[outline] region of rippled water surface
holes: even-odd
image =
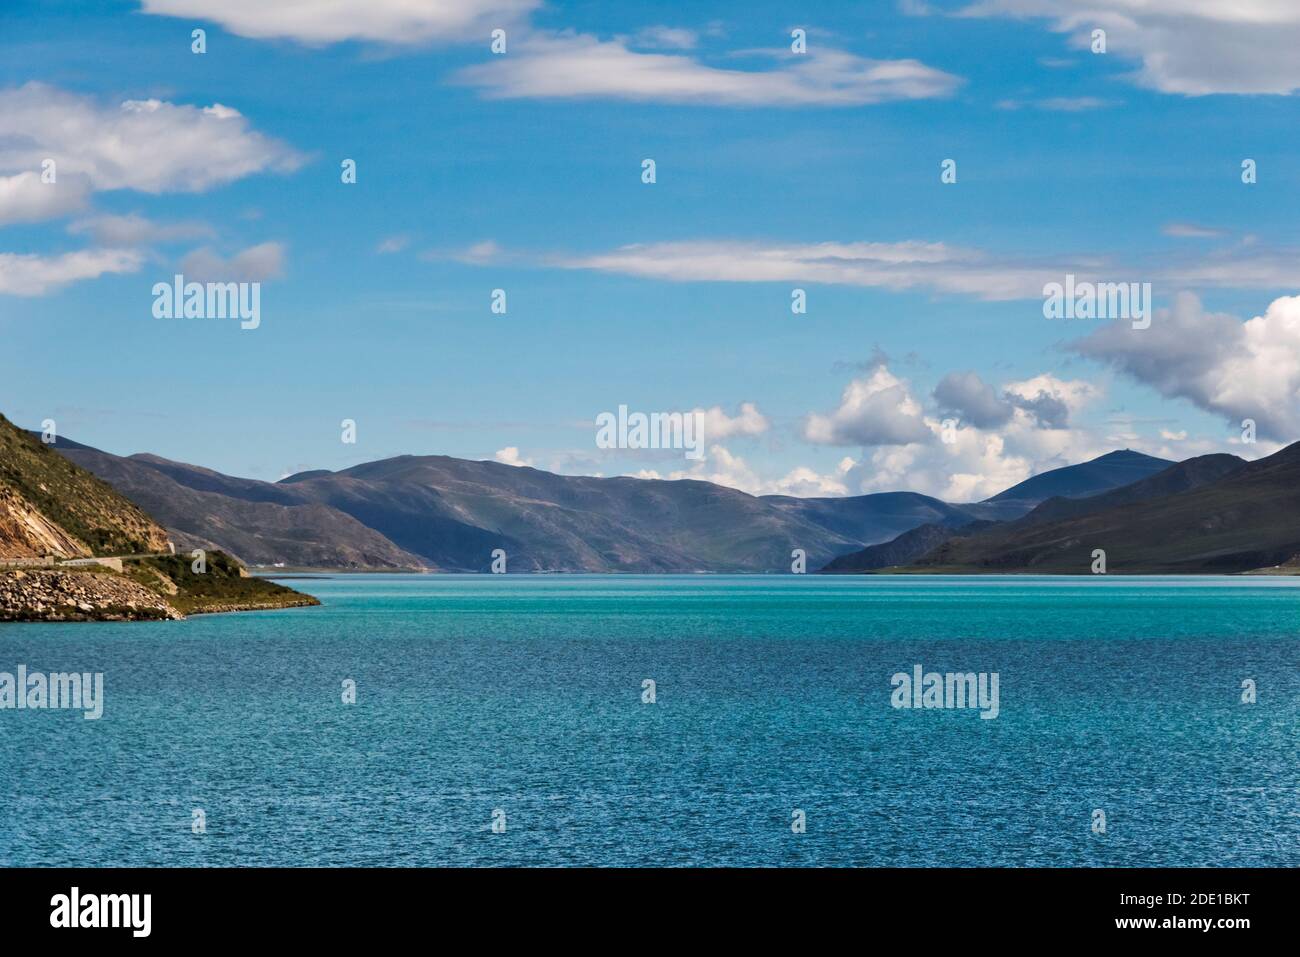
[[[104,672],[106,702],[101,721],[64,711],[0,710],[0,864],[242,865],[567,865],[1300,865],[1300,581],[1278,578],[1101,578],[342,576],[290,582],[322,598],[323,607],[132,624],[0,625],[0,670]],[[893,709],[890,676],[919,664],[927,671],[998,672],[1000,715],[983,721],[976,710]],[[357,681],[357,704],[340,702],[344,678]],[[1258,703],[1242,704],[1242,680],[1258,684]],[[791,832],[793,810],[806,812],[807,833]],[[642,704],[643,680],[655,681],[657,702]],[[194,809],[206,814],[206,834],[191,833]],[[1106,812],[1106,833],[1089,828],[1095,808]],[[504,812],[505,834],[491,831],[494,810]]]

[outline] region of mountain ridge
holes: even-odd
[[[1131,500],[1120,494],[1093,512],[1040,522],[1020,521],[967,536],[951,538],[900,571],[960,572],[1030,572],[1087,574],[1093,566],[1095,550],[1104,551],[1108,573],[1238,573],[1294,565],[1300,557],[1300,441],[1262,459],[1237,465],[1224,461],[1208,463],[1195,459],[1179,465],[1199,469],[1211,465],[1204,482],[1172,492]],[[1214,468],[1226,470],[1214,478]]]
[[[920,493],[901,491],[839,497],[757,496],[704,481],[558,475],[530,467],[441,455],[399,455],[337,470],[312,469],[271,482],[240,478],[144,452],[122,457],[62,439],[57,450],[113,484],[162,520],[181,546],[220,547],[255,564],[374,570],[487,571],[495,549],[505,550],[510,571],[679,573],[688,572],[790,572],[794,550],[803,549],[810,570],[928,523],[951,529],[979,522],[1019,519],[1052,491],[1105,491],[1136,472],[1149,471],[1165,461],[1137,453],[1111,453],[1092,462],[1041,473],[983,502],[949,503]]]
[[[950,540],[980,534],[1009,536],[1028,526],[1082,516],[1113,507],[1183,491],[1216,480],[1246,464],[1244,459],[1226,454],[1213,454],[1185,460],[1138,481],[1089,496],[1074,498],[1055,496],[1043,501],[1022,517],[996,523],[977,522],[947,527],[927,525],[906,532],[889,542],[869,547],[860,552],[839,557],[820,571],[834,574],[863,572],[908,565],[921,559]]]

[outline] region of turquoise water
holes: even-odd
[[[103,671],[106,703],[99,722],[68,711],[0,710],[0,863],[12,865],[1300,865],[1300,583],[1293,579],[764,577],[342,576],[291,583],[320,597],[324,607],[132,624],[0,625],[0,671]],[[1000,715],[991,721],[970,710],[891,708],[891,676],[920,664],[928,671],[998,672]],[[342,679],[357,681],[357,704],[341,703]],[[1244,678],[1258,684],[1257,703],[1241,703]],[[206,834],[191,833],[193,809],[205,811]],[[642,680],[656,681],[656,703],[642,703]],[[1106,812],[1106,833],[1091,832],[1094,808]],[[791,832],[793,810],[806,812],[806,833]],[[496,809],[505,812],[505,833],[490,829]]]

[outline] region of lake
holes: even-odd
[[[285,582],[320,597],[323,607],[200,617],[181,622],[0,625],[0,671],[103,672],[103,718],[66,710],[0,710],[0,863],[8,865],[1125,865],[1300,865],[1300,581],[1289,578],[762,576],[341,576]],[[929,672],[997,675],[997,716],[972,708],[897,708],[893,676]],[[355,681],[356,703],[343,703],[344,679]],[[1257,701],[1243,703],[1243,682],[1253,682]]]

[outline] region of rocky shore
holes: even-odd
[[[249,576],[243,566],[220,551],[210,554],[202,571],[193,571],[188,560],[166,555],[125,562],[123,573],[102,566],[0,569],[0,621],[101,621],[176,620],[192,615],[300,607],[318,605],[318,599],[276,583]]]
[[[71,572],[54,569],[32,569],[0,572],[0,621],[108,621],[180,619],[184,617],[157,593],[130,579],[109,573]]]

